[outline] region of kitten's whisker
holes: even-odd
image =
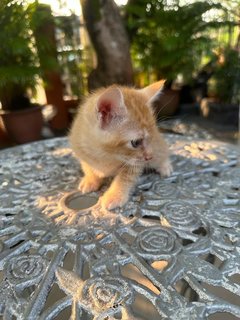
[[[121,173],[125,170],[126,171],[126,175],[129,177],[131,177],[131,176],[136,174],[137,173],[138,173],[139,166],[137,165],[130,165],[126,162],[124,162],[121,166],[119,170],[119,173]]]
[[[169,99],[170,100],[166,102],[165,105],[164,105],[160,108],[156,114],[156,118],[160,112],[168,105],[170,104],[168,103],[171,103],[175,97],[175,95],[173,96]]]
[[[158,119],[158,123],[159,123],[166,120],[182,120],[186,119],[189,115],[184,115],[180,116],[162,116],[162,117]]]
[[[124,162],[121,166],[119,170],[119,173],[123,172],[127,167],[128,169],[128,165],[129,166],[127,162]]]

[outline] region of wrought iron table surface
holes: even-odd
[[[211,140],[173,135],[165,135],[171,147],[174,172],[170,178],[163,179],[153,172],[141,176],[130,200],[124,208],[109,212],[102,210],[97,204],[85,210],[74,203],[76,199],[81,205],[81,196],[76,190],[81,174],[78,162],[73,156],[66,138],[56,138],[0,151],[0,314],[3,319],[189,319],[208,319],[211,315],[226,312],[240,319],[240,306],[224,299],[211,288],[223,288],[236,297],[240,296],[240,284],[233,280],[234,275],[240,273],[240,186],[239,147]],[[94,204],[101,191],[91,194],[89,199]]]

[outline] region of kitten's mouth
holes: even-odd
[[[134,159],[133,161],[133,159],[129,161],[128,160],[127,164],[134,167],[139,167],[143,164],[144,160],[140,159]]]

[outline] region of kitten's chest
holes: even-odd
[[[99,177],[103,177],[114,176],[117,172],[121,166],[121,164],[116,161],[112,160],[108,154],[103,154],[96,151],[95,152],[91,152],[89,153],[84,150],[81,154],[81,160],[82,160],[88,163]]]
[[[81,138],[81,142],[79,145],[78,151],[79,158],[87,163],[91,166],[98,176],[103,177],[114,176],[122,165],[121,161],[116,161],[116,159],[113,159],[112,155],[99,145],[99,141],[97,141],[101,138],[95,136],[95,134],[90,137],[86,138],[83,134]]]
[[[95,165],[93,168],[96,174],[100,177],[108,177],[115,176],[117,173],[120,167],[121,166],[111,165],[107,165],[106,163],[102,165],[100,164]]]

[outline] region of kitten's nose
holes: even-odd
[[[144,157],[145,161],[150,161],[152,159],[152,155],[148,154],[145,154]]]

